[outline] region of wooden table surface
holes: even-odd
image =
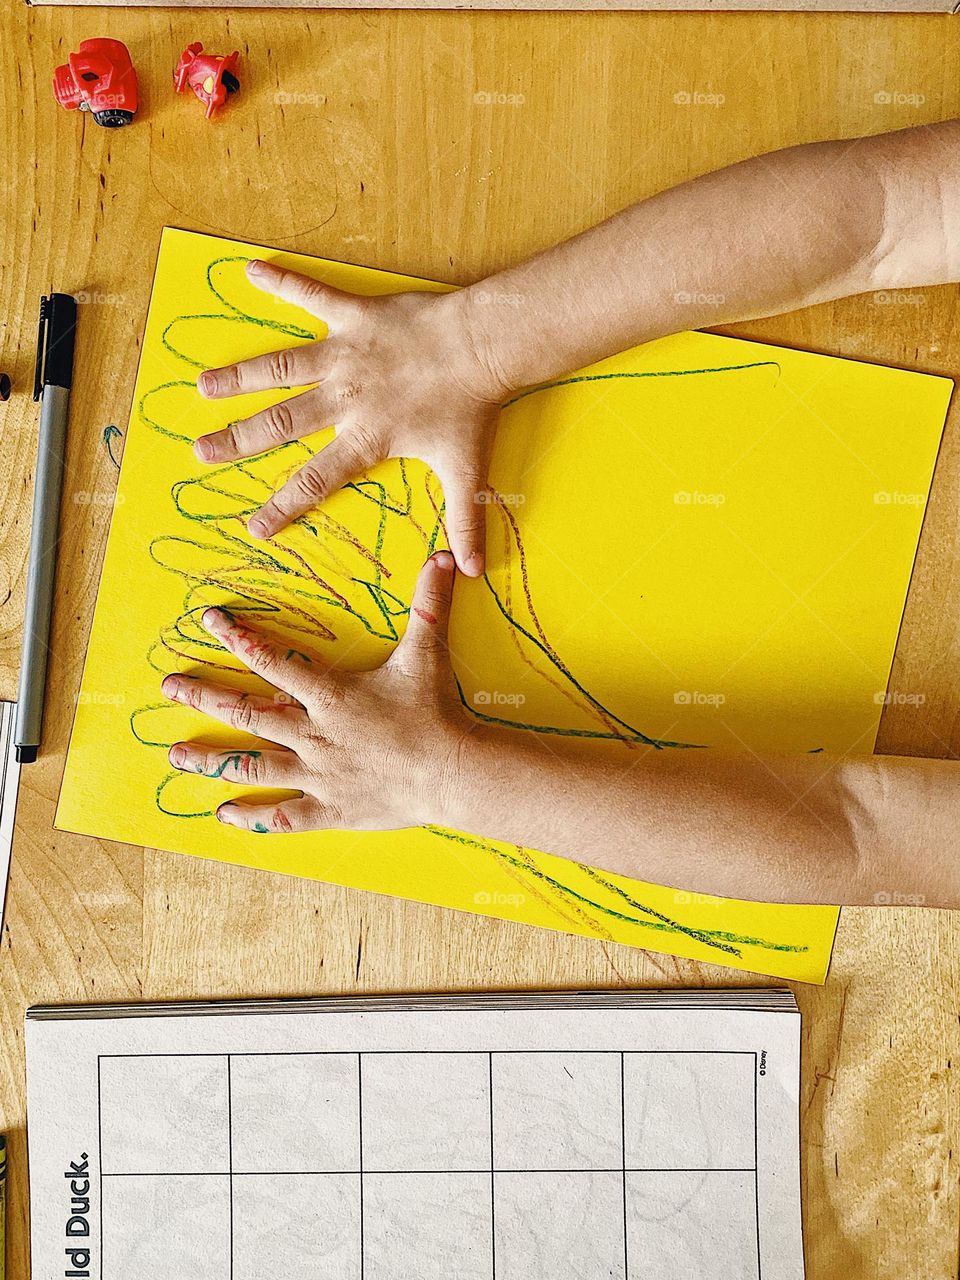
[[[0,18],[5,194],[0,210],[0,367],[14,375],[15,397],[0,409],[0,696],[14,697],[22,619],[37,415],[29,399],[38,295],[51,287],[88,296],[81,320],[43,759],[24,770],[0,964],[0,1125],[12,1132],[7,1274],[27,1276],[28,1229],[22,1019],[28,1003],[442,989],[757,984],[753,977],[635,950],[52,831],[52,822],[117,477],[102,436],[112,423],[125,428],[160,227],[174,224],[462,284],[510,263],[664,186],[748,155],[801,141],[873,132],[960,115],[960,17],[779,15],[45,10],[7,4]],[[796,989],[804,1018],[802,1113],[806,1249],[810,1280],[957,1277],[960,1121],[954,1063],[959,1053],[960,915],[909,908],[845,911],[827,986]],[[886,709],[879,745],[886,751],[943,756],[960,748],[958,495],[960,436],[955,408],[945,437],[890,688],[924,696]],[[960,369],[960,319],[955,288],[840,303],[737,329],[740,334],[951,375]],[[109,132],[53,103],[50,72],[84,37],[119,36],[132,49],[145,104],[134,128]],[[242,91],[220,124],[208,125],[198,102],[173,96],[171,70],[184,44],[199,37],[214,51],[242,50]]]

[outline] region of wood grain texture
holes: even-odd
[[[29,400],[38,295],[51,287],[87,295],[81,315],[44,757],[25,771],[0,965],[0,1124],[12,1132],[8,1275],[27,1275],[22,1015],[35,1002],[439,989],[752,984],[756,979],[653,954],[52,831],[52,822],[117,476],[101,440],[108,424],[126,425],[159,230],[166,223],[463,283],[527,255],[666,185],[757,152],[811,139],[855,135],[960,115],[960,27],[950,17],[588,14],[53,10],[9,6],[0,18],[10,70],[0,78],[7,193],[0,205],[0,366],[13,374],[18,394],[0,410],[0,695],[15,693],[37,416]],[[957,1086],[960,917],[900,908],[845,912],[828,985],[796,991],[804,1014],[803,1172],[809,1280],[957,1276]],[[942,756],[960,750],[960,557],[957,553],[960,441],[955,407],[945,439],[890,687],[926,700],[889,707],[882,722],[881,749]],[[887,300],[860,298],[737,329],[742,335],[953,375],[960,362],[960,317],[954,288]],[[145,105],[135,127],[112,133],[55,106],[49,84],[53,66],[92,34],[124,38],[139,69]],[[207,124],[198,103],[172,94],[171,71],[184,44],[199,37],[214,51],[242,50],[242,91],[219,124]],[[722,94],[721,106],[682,105],[676,94]],[[476,94],[523,96],[521,105],[481,105]]]
[[[292,8],[331,9],[342,7],[370,9],[465,10],[541,10],[565,12],[591,10],[614,11],[738,11],[900,13],[943,13],[956,12],[955,0],[577,0],[573,3],[565,3],[561,0],[339,0],[336,6],[327,0],[231,0],[231,8]],[[218,0],[106,0],[110,4],[120,7],[222,8]],[[25,0],[34,5],[84,6],[97,7],[104,0]]]

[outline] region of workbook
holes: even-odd
[[[803,1280],[799,1184],[798,1093],[800,1017],[790,991],[740,990],[385,997],[30,1009],[26,1024],[32,1259],[34,1280],[471,1280]]]
[[[685,333],[640,347],[516,396],[502,410],[489,477],[486,574],[456,584],[450,647],[466,720],[565,743],[586,757],[643,761],[633,776],[655,789],[658,761],[681,753],[692,770],[707,751],[786,751],[828,756],[873,751],[949,395],[951,380],[702,333]],[[175,230],[163,234],[106,555],[56,820],[61,829],[317,879],[794,979],[823,981],[837,922],[837,909],[724,900],[704,893],[705,884],[650,885],[638,854],[635,879],[436,823],[401,831],[258,834],[217,823],[217,806],[251,791],[228,781],[173,770],[167,749],[181,739],[232,749],[257,742],[162,696],[162,677],[181,671],[269,694],[200,624],[205,607],[219,605],[308,659],[368,669],[385,661],[405,629],[416,572],[445,537],[442,487],[420,462],[396,458],[363,474],[267,543],[247,534],[245,519],[332,434],[328,431],[231,465],[203,466],[191,450],[195,438],[283,398],[284,392],[205,401],[195,387],[202,369],[324,337],[324,322],[253,287],[243,268],[259,256],[366,295],[438,287],[418,280]],[[717,857],[727,856],[749,815],[717,806]]]

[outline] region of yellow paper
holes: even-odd
[[[624,752],[626,741],[657,740],[665,751],[726,746],[869,753],[873,746],[950,390],[949,380],[701,334],[685,334],[639,347],[505,407],[490,476],[500,501],[488,507],[489,568],[486,580],[459,583],[451,629],[468,713],[576,737],[585,751]],[[361,668],[382,662],[403,630],[416,571],[442,536],[440,486],[420,463],[392,461],[343,491],[267,546],[247,537],[243,520],[311,453],[309,441],[231,467],[207,468],[195,461],[190,441],[272,402],[268,394],[208,403],[194,389],[199,370],[323,336],[323,324],[251,287],[242,270],[248,256],[263,256],[358,293],[439,287],[379,272],[167,229],[163,237],[103,574],[57,817],[64,829],[345,884],[788,978],[823,981],[838,917],[835,909],[730,902],[625,879],[541,853],[442,830],[261,836],[218,825],[211,812],[242,788],[170,770],[166,748],[179,738],[236,744],[230,730],[161,698],[160,678],[174,669],[213,674],[232,664],[198,623],[203,608],[218,603],[307,649]]]

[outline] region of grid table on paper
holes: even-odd
[[[756,1128],[756,1055],[753,1051],[506,1051],[484,1052],[335,1052],[102,1056],[98,1059],[102,1280],[133,1280],[155,1274],[176,1280],[447,1280],[584,1280],[636,1280],[654,1274],[661,1280],[760,1280]]]

